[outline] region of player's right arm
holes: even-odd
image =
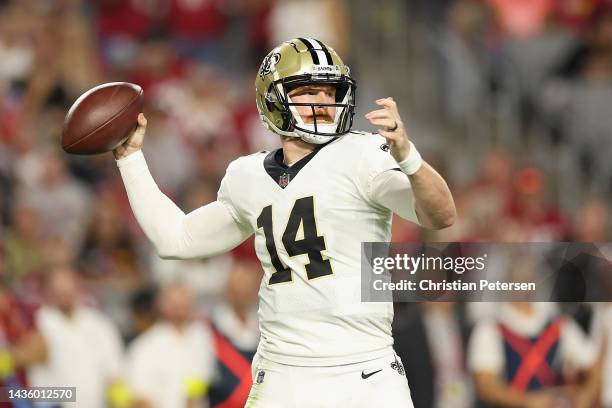
[[[184,213],[175,203],[162,193],[150,173],[146,162],[140,149],[143,143],[146,126],[146,120],[142,114],[138,118],[139,125],[132,135],[120,146],[113,151],[125,186],[131,207],[139,224],[162,258],[173,259],[205,258],[226,252],[237,246],[252,234],[251,230],[237,221],[226,204],[216,201],[199,208],[188,214]]]

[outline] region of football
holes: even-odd
[[[77,99],[67,113],[64,122],[61,140],[62,148],[68,153],[74,154],[89,155],[107,152],[112,150],[121,144],[137,126],[137,118],[143,107],[143,91],[140,86],[125,82],[114,82],[100,85],[86,92]]]

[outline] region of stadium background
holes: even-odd
[[[144,151],[153,175],[161,188],[187,212],[213,199],[226,166],[235,156],[278,146],[277,138],[262,129],[254,104],[254,76],[264,55],[274,45],[288,38],[312,36],[332,45],[346,61],[358,83],[356,129],[371,130],[363,117],[378,96],[394,96],[410,135],[423,154],[449,181],[458,209],[458,221],[452,228],[439,232],[424,231],[398,219],[394,224],[393,241],[483,241],[506,242],[549,241],[609,242],[611,231],[609,219],[612,179],[612,3],[606,0],[440,0],[434,1],[402,0],[97,0],[0,0],[0,274],[2,278],[0,317],[5,346],[18,344],[35,329],[34,314],[47,300],[47,278],[52,272],[72,270],[80,289],[79,302],[102,311],[114,324],[126,347],[158,318],[155,295],[180,280],[195,295],[193,310],[210,317],[218,307],[244,316],[245,327],[226,328],[238,338],[257,336],[250,324],[259,267],[248,245],[212,261],[162,261],[154,253],[134,220],[112,155],[81,158],[62,153],[58,143],[65,111],[82,92],[101,82],[128,81],[144,86],[149,124]],[[593,306],[567,307],[589,331]],[[412,306],[400,310],[396,319],[423,319],[426,307]],[[461,364],[465,381],[462,402],[471,407],[475,398],[466,368]],[[419,395],[417,406],[434,406],[438,389],[430,383],[428,396]],[[478,318],[469,312],[456,314],[466,317],[468,331]],[[603,380],[612,387],[612,372]],[[109,382],[109,378],[94,378],[90,381]]]

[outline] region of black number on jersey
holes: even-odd
[[[314,200],[312,196],[298,199],[294,204],[285,230],[282,237],[282,243],[290,257],[307,254],[310,262],[305,267],[308,279],[312,279],[333,274],[329,259],[323,259],[321,252],[326,250],[324,236],[318,236],[314,212]],[[266,247],[270,255],[272,264],[275,270],[269,281],[269,285],[292,281],[291,270],[281,262],[275,246],[272,225],[272,205],[263,208],[257,220],[258,228],[263,228],[266,242]],[[297,237],[300,225],[302,226],[303,238],[298,240]]]

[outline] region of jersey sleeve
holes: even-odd
[[[363,134],[363,145],[360,149],[361,157],[358,168],[358,182],[367,202],[375,208],[392,211],[407,220],[419,224],[415,208],[415,200],[408,176],[401,171],[396,161],[390,153],[385,139],[377,134]]]
[[[363,133],[359,138],[355,148],[355,155],[358,157],[356,169],[357,181],[361,190],[364,194],[367,201],[374,206],[381,206],[372,199],[372,184],[376,176],[384,172],[395,169],[399,170],[399,166],[389,152],[384,138],[377,134]]]
[[[219,202],[209,203],[191,212],[186,214],[169,198],[161,192],[150,173],[142,152],[138,152],[117,161],[131,207],[139,224],[162,258],[175,259],[206,258],[231,250],[249,237],[252,231],[236,221],[235,216],[231,214],[227,206]]]
[[[217,195],[217,201],[221,202],[227,209],[233,218],[240,226],[244,231],[251,231],[252,229],[244,216],[243,217],[234,202],[232,192],[235,187],[235,181],[238,171],[238,165],[236,160],[235,162],[230,163],[222,180]]]
[[[420,225],[416,212],[415,200],[410,181],[407,175],[400,171],[385,171],[375,176],[370,184],[370,189],[369,191],[371,199],[376,203],[392,211],[404,219]]]

